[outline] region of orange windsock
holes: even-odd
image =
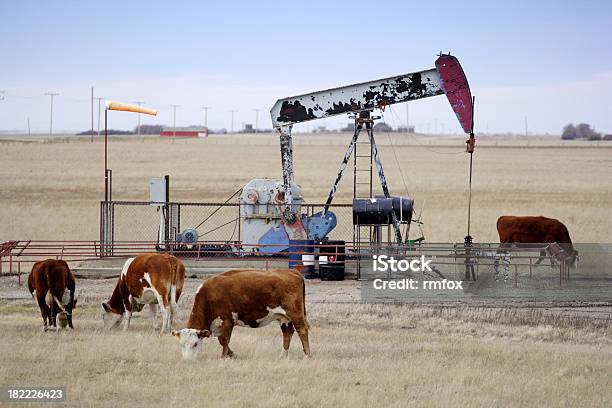
[[[106,101],[106,107],[108,110],[125,111],[139,113],[156,116],[157,114],[157,110],[152,109],[116,101]]]

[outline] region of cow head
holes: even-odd
[[[111,329],[115,328],[119,326],[123,318],[123,314],[117,312],[112,309],[107,303],[103,302],[102,305],[102,311],[101,315],[103,320],[105,329]]]
[[[63,306],[63,310],[58,314],[58,323],[61,328],[65,328],[70,325],[72,328],[72,312],[76,305],[77,300],[75,296],[72,301],[70,300],[71,296],[71,292],[69,290],[65,290],[64,294],[63,294],[61,302]]]
[[[183,358],[187,360],[196,360],[201,350],[203,338],[210,337],[211,334],[209,330],[201,330],[187,328],[177,331],[172,331],[172,335],[176,337],[179,341]]]

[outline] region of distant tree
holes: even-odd
[[[564,127],[563,132],[561,138],[565,140],[581,139],[592,140],[601,140],[602,136],[598,133],[594,131],[589,124],[581,123],[575,126],[570,123]]]
[[[354,132],[355,128],[355,127],[354,123],[348,123],[346,127],[342,128],[341,131],[346,132]]]
[[[110,135],[127,135],[132,134],[132,132],[128,130],[107,129],[107,134]],[[88,130],[76,134],[79,135],[97,135],[97,131],[94,130],[92,134],[92,130]],[[104,135],[104,130],[101,130],[99,134]]]
[[[563,131],[561,137],[564,140],[572,140],[576,139],[576,127],[571,123],[566,125],[563,129]]]
[[[383,122],[380,122],[375,125],[374,126],[373,130],[377,132],[391,132],[393,131],[392,127],[387,124]]]
[[[586,138],[590,141],[595,141],[602,140],[602,135],[599,133],[594,132]]]
[[[157,134],[158,135],[162,132],[163,128],[163,126],[159,125],[141,125],[140,128],[140,134],[145,135],[153,135]],[[136,126],[134,132],[136,134],[138,134],[138,126]]]
[[[598,135],[591,127],[589,124],[583,123],[581,123],[576,126],[577,138],[582,138],[590,140],[598,140],[596,139],[595,139]]]

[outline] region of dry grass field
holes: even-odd
[[[540,215],[558,218],[565,222],[575,242],[612,242],[612,143],[562,142],[557,139],[480,139],[475,155],[473,191],[473,236],[480,242],[497,241],[495,222],[501,214]],[[91,144],[88,137],[59,137],[51,140],[36,138],[26,141],[0,140],[0,239],[99,239],[99,201],[103,199],[103,143],[98,140]],[[173,142],[167,138],[110,137],[109,164],[114,176],[113,198],[117,200],[148,200],[149,178],[171,174],[171,199],[177,201],[214,202],[223,201],[253,177],[281,178],[278,136],[269,134],[253,135],[214,135],[206,139],[178,139]],[[464,151],[463,137],[448,138],[378,134],[377,139],[391,192],[415,197],[417,210],[426,199],[424,216],[426,237],[431,242],[462,241],[466,232],[468,156]],[[298,135],[294,136],[295,179],[303,188],[305,200],[310,203],[324,202],[350,138],[348,134]],[[349,203],[352,196],[352,176],[349,168],[338,193],[335,203]]]
[[[205,342],[203,354],[196,363],[183,362],[176,339],[153,332],[146,316],[135,316],[129,332],[102,332],[98,306],[112,291],[115,279],[81,279],[78,283],[79,306],[75,312],[75,331],[43,332],[40,313],[24,287],[18,286],[16,276],[0,277],[0,384],[21,386],[68,385],[68,406],[196,406],[276,407],[361,406],[561,406],[600,407],[612,405],[612,339],[610,307],[567,313],[562,309],[371,305],[359,303],[359,286],[353,281],[332,283],[308,282],[306,295],[313,358],[303,358],[297,335],[293,338],[289,359],[279,359],[282,337],[276,324],[256,330],[237,327],[231,340],[237,359],[222,360],[216,339]],[[533,138],[525,140],[480,140],[474,159],[473,234],[480,242],[496,241],[495,220],[502,214],[544,215],[564,220],[575,242],[612,242],[612,145]],[[0,140],[0,241],[11,239],[98,239],[99,203],[103,195],[103,143],[86,138],[60,137],[54,139]],[[253,177],[280,178],[280,153],[276,134],[212,136],[206,140],[111,137],[109,154],[114,176],[114,199],[148,201],[149,178],[171,174],[171,199],[178,201],[223,201]],[[413,196],[418,206],[426,199],[425,233],[429,241],[463,241],[466,223],[468,159],[462,139],[379,134],[377,138],[392,193]],[[295,174],[308,203],[324,202],[350,135],[296,135],[294,140]],[[185,322],[199,279],[189,279],[180,306],[179,326]],[[352,176],[349,170],[335,202],[350,202]]]
[[[238,357],[227,361],[220,358],[220,347],[216,340],[207,340],[198,362],[183,362],[176,339],[154,332],[146,315],[136,314],[129,332],[103,332],[98,314],[99,301],[112,290],[113,281],[91,283],[95,286],[82,298],[86,305],[75,311],[75,331],[43,332],[41,320],[32,300],[0,302],[0,348],[0,384],[69,386],[67,405],[74,406],[132,406],[195,406],[198,400],[202,406],[307,407],[332,406],[368,407],[389,406],[560,406],[601,407],[612,404],[612,339],[609,325],[586,320],[548,315],[536,310],[471,308],[433,308],[383,305],[308,303],[312,359],[304,358],[298,338],[294,335],[288,359],[279,359],[282,337],[276,324],[259,329],[236,328],[231,344]],[[181,323],[185,321],[191,302],[189,296],[179,302]],[[316,300],[315,288],[310,283],[307,296]],[[191,293],[198,282],[189,279],[187,294]]]

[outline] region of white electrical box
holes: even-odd
[[[240,198],[240,210],[243,250],[248,252],[257,250],[257,246],[261,238],[272,229],[280,227],[284,224],[281,219],[282,215],[279,208],[284,205],[283,180],[275,179],[253,179],[244,186]],[[294,182],[291,183],[292,204],[291,208],[296,214],[301,215],[301,205],[303,200],[301,187]]]
[[[163,177],[155,177],[150,180],[150,199],[151,205],[159,205],[166,202],[166,179]]]

